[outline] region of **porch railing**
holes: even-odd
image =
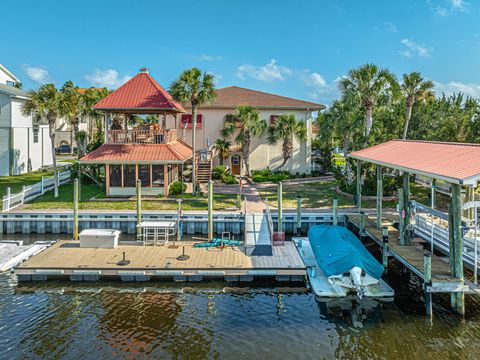
[[[112,144],[163,144],[171,142],[177,140],[177,136],[176,129],[164,130],[138,130],[135,129],[131,130],[108,130],[107,137],[107,143]]]

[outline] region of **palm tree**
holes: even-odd
[[[90,88],[85,91],[82,95],[82,107],[81,114],[84,116],[88,116],[89,121],[94,120],[96,127],[96,135],[94,140],[93,133],[93,127],[91,122],[89,125],[90,134],[88,134],[90,139],[99,142],[103,141],[103,134],[102,121],[105,115],[105,114],[94,108],[94,105],[104,98],[109,95],[110,91],[105,88]]]
[[[433,98],[434,94],[433,90],[434,86],[433,82],[428,80],[424,80],[419,72],[413,72],[409,74],[403,74],[403,83],[401,84],[401,88],[404,96],[406,100],[406,110],[404,127],[403,134],[403,139],[407,139],[408,128],[412,113],[413,106],[416,100],[421,100],[421,101]]]
[[[373,123],[373,110],[380,98],[385,96],[390,97],[396,97],[399,92],[399,87],[395,75],[385,68],[379,68],[373,64],[366,64],[355,69],[350,70],[348,76],[340,80],[340,89],[343,95],[350,92],[355,94],[359,98],[366,113],[365,136],[365,146],[369,138]]]
[[[280,167],[283,167],[292,156],[293,146],[293,139],[296,138],[301,142],[306,141],[307,135],[307,130],[304,122],[298,121],[294,114],[285,114],[278,117],[276,121],[270,126],[268,140],[272,144],[276,144],[280,139],[283,143],[282,148],[283,161]]]
[[[226,115],[225,120],[224,127],[221,132],[224,138],[231,136],[238,130],[238,132],[235,137],[235,141],[241,146],[242,156],[246,171],[248,176],[251,176],[249,163],[250,149],[250,144],[253,137],[262,135],[267,127],[267,124],[265,120],[261,120],[258,110],[251,106],[243,105],[239,105],[236,109],[235,113]]]
[[[200,69],[193,67],[193,68],[183,71],[177,79],[170,85],[170,93],[175,100],[184,103],[190,103],[192,110],[191,114],[192,134],[192,147],[193,163],[192,178],[193,192],[196,193],[196,166],[195,162],[196,144],[196,132],[197,110],[202,104],[211,103],[216,100],[215,83],[214,75],[209,73],[202,73]]]
[[[225,159],[229,156],[230,152],[231,142],[223,138],[218,138],[215,142],[213,149],[218,152],[220,163],[220,165],[224,165],[224,163]]]
[[[74,85],[72,81],[69,80],[61,87],[60,92],[60,99],[59,103],[60,115],[66,118],[70,126],[70,145],[71,155],[73,155],[73,148],[74,150],[73,142],[76,137],[76,133],[78,132],[79,123],[79,119],[81,115],[82,110],[81,103],[81,95],[78,91],[78,87]],[[78,148],[78,142],[77,145]]]
[[[49,134],[50,138],[54,172],[54,198],[58,197],[58,175],[55,151],[55,131],[57,119],[60,115],[59,105],[60,99],[60,95],[54,84],[46,84],[41,86],[38,90],[32,90],[27,93],[28,100],[24,102],[21,108],[22,113],[26,116],[34,116],[37,120],[46,119],[49,125]]]

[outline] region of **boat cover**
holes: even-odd
[[[338,275],[348,272],[354,267],[358,267],[374,278],[379,279],[384,271],[383,267],[368,251],[357,237],[353,233],[343,226],[325,225],[317,225],[310,228],[308,234],[309,240],[319,266],[327,277]]]

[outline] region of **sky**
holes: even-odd
[[[26,90],[51,82],[59,86],[69,79],[80,87],[103,86],[113,89],[134,76],[142,66],[166,89],[182,70],[196,66],[215,75],[218,87],[238,86],[326,104],[338,97],[338,80],[351,69],[366,63],[372,63],[388,68],[400,78],[404,72],[420,71],[424,77],[435,82],[437,93],[463,92],[480,98],[480,0],[412,0],[390,1],[327,0],[321,1],[241,0],[126,1],[122,0],[16,1],[0,0],[1,12],[13,16],[2,16],[1,24],[5,32],[0,53],[0,62],[22,80]]]

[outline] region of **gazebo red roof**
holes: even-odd
[[[141,69],[139,73],[96,104],[94,108],[98,110],[103,110],[112,112],[133,113],[145,114],[150,113],[161,113],[165,112],[174,113],[179,113],[186,112],[180,103],[175,101],[169,93],[153,79],[146,69]]]
[[[103,163],[134,164],[136,163],[143,164],[183,163],[192,157],[192,148],[182,141],[175,141],[165,144],[105,144],[93,151],[87,154],[80,159],[80,163],[103,164]]]

